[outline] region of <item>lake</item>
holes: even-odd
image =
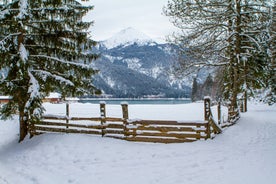
[[[98,98],[82,98],[84,99],[81,99],[77,102],[83,103],[87,103],[98,104],[102,101],[105,101],[107,105],[108,104],[120,104],[123,102],[128,102],[128,104],[166,104],[184,104],[191,103],[191,99],[183,98],[162,98],[157,98],[159,99],[154,98],[146,99],[147,98],[142,99],[138,99],[122,98],[110,98],[106,99]]]

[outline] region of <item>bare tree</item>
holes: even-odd
[[[181,52],[185,57],[180,57],[179,65],[184,73],[191,73],[205,67],[221,67],[224,71],[223,90],[225,98],[229,99],[233,107],[237,107],[237,102],[238,94],[246,92],[249,87],[255,88],[251,85],[253,72],[257,68],[249,68],[249,64],[259,65],[254,59],[256,55],[260,56],[263,51],[263,40],[259,39],[261,36],[267,20],[269,19],[269,9],[276,4],[271,0],[264,1],[262,0],[177,0],[171,0],[164,9],[164,13],[171,18],[172,23],[181,31],[175,34],[171,37],[173,42],[180,46]],[[259,67],[258,70],[262,70],[266,67]],[[260,57],[263,61],[266,57]],[[260,85],[263,81],[259,81]]]

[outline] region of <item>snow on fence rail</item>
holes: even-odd
[[[47,132],[79,133],[100,135],[106,137],[112,137],[131,141],[154,142],[166,143],[187,142],[192,142],[197,140],[213,138],[217,134],[221,133],[222,131],[221,127],[230,126],[233,122],[221,123],[219,120],[219,125],[214,119],[211,110],[211,103],[210,98],[205,98],[204,103],[204,121],[190,122],[185,122],[161,120],[130,120],[128,113],[128,104],[126,103],[121,104],[123,117],[122,118],[110,117],[106,117],[106,105],[104,102],[100,102],[100,111],[101,117],[69,117],[69,104],[66,104],[66,116],[54,116],[52,115],[44,116],[41,122],[35,123],[31,130],[30,129],[31,134],[35,135]],[[218,107],[218,113],[220,117],[220,104]]]

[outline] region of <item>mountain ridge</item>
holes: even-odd
[[[173,67],[177,58],[177,53],[176,46],[171,44],[165,43],[159,44],[149,37],[144,35],[140,38],[139,34],[142,33],[131,28],[118,32],[122,35],[115,35],[116,39],[125,35],[131,35],[126,39],[120,40],[111,46],[107,44],[107,40],[100,42],[97,48],[97,52],[102,56],[94,62],[94,66],[101,71],[96,77],[94,81],[95,85],[102,90],[105,95],[116,97],[143,97],[147,96],[170,97],[190,97],[191,87],[190,80],[186,79],[177,79],[173,74]],[[111,40],[117,40],[113,38],[111,36]]]
[[[100,41],[102,45],[106,47],[107,49],[111,49],[121,45],[127,46],[135,43],[141,45],[153,43],[157,42],[144,33],[138,30],[131,27],[129,27],[120,31],[108,39],[103,41]]]

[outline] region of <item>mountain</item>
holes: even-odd
[[[132,28],[128,28],[121,31],[109,39],[101,42],[99,44],[96,52],[100,53],[101,57],[94,62],[95,67],[100,70],[94,81],[95,85],[102,90],[104,94],[108,94],[114,97],[145,97],[149,96],[170,97],[190,97],[191,87],[190,79],[181,80],[176,78],[171,71],[176,59],[176,48],[174,45],[166,44],[159,44],[146,35]]]
[[[127,46],[135,43],[141,45],[143,45],[149,43],[154,42],[150,37],[143,33],[133,28],[129,27],[119,32],[112,37],[107,40],[103,41],[102,43],[107,49],[111,49],[120,46]]]

